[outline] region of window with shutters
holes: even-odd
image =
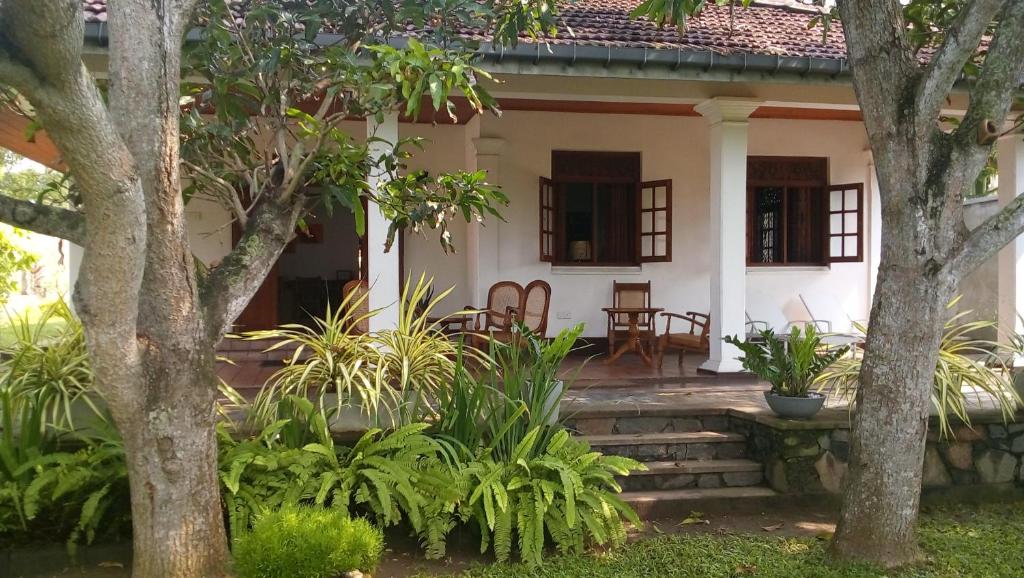
[[[540,178],[539,207],[540,259],[562,265],[596,266],[630,265],[652,261],[667,261],[671,259],[671,181],[642,182],[641,177],[641,158],[639,153],[564,151],[552,151],[552,178]]]
[[[862,185],[829,186],[828,181],[828,159],[813,157],[749,157],[747,169],[748,184],[747,225],[747,264],[753,266],[781,266],[820,265],[842,261],[861,261],[862,233],[861,213]]]

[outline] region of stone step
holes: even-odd
[[[629,475],[618,478],[621,486],[628,491],[659,490],[674,490],[688,488],[700,488],[741,487],[758,485],[763,482],[763,466],[757,462],[745,459],[714,459],[712,460],[694,460],[646,462],[647,471],[634,472]]]
[[[623,434],[580,436],[580,440],[588,442],[593,449],[608,454],[629,457],[645,462],[656,461],[708,460],[719,459],[734,459],[746,457],[746,438],[741,434],[730,432],[700,431],[702,432],[679,432],[644,434]]]
[[[635,510],[642,520],[663,519],[676,516],[684,516],[693,511],[712,512],[748,510],[755,510],[765,507],[782,496],[770,488],[759,486],[746,487],[700,488],[673,490],[634,491],[621,493],[620,497]]]

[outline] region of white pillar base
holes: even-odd
[[[744,372],[741,362],[735,359],[730,360],[726,359],[709,359],[698,367],[698,371],[719,374],[742,373]]]

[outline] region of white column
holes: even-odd
[[[390,221],[383,215],[376,204],[370,203],[368,207],[367,224],[367,254],[369,293],[369,306],[371,310],[380,310],[378,314],[372,317],[369,324],[371,331],[396,328],[398,324],[401,274],[399,266],[398,239],[388,253],[384,251]],[[398,141],[398,113],[388,113],[379,124],[372,118],[367,118],[367,137],[380,139],[369,143],[369,153],[372,158],[380,158],[390,152]],[[377,170],[372,170],[368,176],[368,182],[371,189],[376,190],[380,182],[387,177]]]
[[[748,117],[760,104],[747,99],[715,98],[698,104],[695,108],[709,122],[711,216],[709,229],[711,262],[711,324],[710,355],[702,370],[717,373],[740,372],[743,368],[737,358],[740,354],[737,348],[724,342],[724,335],[745,335],[746,269],[746,176],[748,129]]]
[[[998,253],[998,319],[1001,337],[1008,331],[1022,332],[1024,329],[1018,317],[1018,313],[1024,314],[1024,236],[1018,236]],[[998,143],[998,197],[1000,207],[1005,206],[1024,192],[1024,137],[1020,134],[1012,134],[1000,139]]]
[[[880,193],[877,176],[872,153],[867,152],[868,162],[866,179],[868,184],[867,196],[870,219],[867,224],[869,233],[869,249],[868,253],[869,263],[868,271],[870,292],[868,296],[867,311],[870,311],[873,301],[873,296],[877,282],[877,274],[881,258],[882,215]]]
[[[467,274],[469,286],[468,294],[472,297],[474,306],[482,307],[486,305],[487,292],[492,284],[499,280],[500,242],[500,219],[488,216],[483,223],[475,221],[469,225],[467,234],[472,253]],[[475,153],[475,169],[486,171],[488,184],[500,185],[500,155],[505,141],[500,138],[481,136],[472,140]]]

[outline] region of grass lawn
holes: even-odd
[[[0,347],[11,346],[16,340],[16,325],[22,317],[27,318],[28,322],[37,326],[41,321],[42,313],[38,305],[29,305],[20,308],[8,307],[6,311],[0,309]],[[60,332],[66,324],[64,320],[54,315],[45,320],[41,329],[44,340]]]
[[[897,572],[886,572],[870,567],[851,565],[835,565],[826,560],[827,540],[813,537],[782,537],[769,534],[729,535],[691,532],[640,539],[617,551],[579,556],[552,556],[538,570],[512,565],[474,566],[457,577],[506,578],[527,576],[568,578],[637,577],[708,577],[814,578],[923,577],[1024,578],[1024,502],[993,505],[957,506],[949,509],[929,511],[923,516],[919,536],[927,560],[917,567]]]

